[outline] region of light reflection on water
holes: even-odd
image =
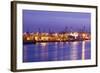
[[[82,60],[86,59],[85,58],[85,42],[83,40],[82,45]]]
[[[71,59],[76,60],[78,56],[77,57],[78,53],[77,55],[78,50],[78,46],[77,48],[78,42],[74,42],[71,44],[71,48],[72,48],[70,52],[71,52],[72,55],[70,55],[71,57]]]
[[[57,42],[43,43],[29,44],[25,45],[24,43],[23,54],[23,62],[32,62],[47,61],[54,61],[69,60],[81,60],[90,59],[91,57],[91,51],[90,47],[91,49],[90,41],[81,41],[79,42]]]

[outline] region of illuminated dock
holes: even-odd
[[[64,33],[40,33],[36,32],[38,33],[24,33],[23,36],[23,43],[27,44],[31,43],[42,42],[68,42],[79,41],[90,40],[91,38],[90,34],[85,32],[81,32],[80,34],[80,32],[76,32]]]

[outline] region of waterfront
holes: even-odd
[[[36,33],[24,33],[23,36],[23,43],[26,44],[35,43],[39,42],[37,43],[41,42],[39,43],[48,42],[66,42],[77,41],[81,41],[90,40],[91,39],[90,35],[91,37],[90,33],[84,32],[69,32],[55,33],[42,33],[44,32],[40,33],[38,32]]]
[[[90,40],[86,40],[88,41],[82,41],[68,42],[52,42],[44,43],[46,42],[41,43],[31,44],[24,44],[23,47],[23,62],[36,62],[51,61],[56,61],[71,60],[82,60],[91,59],[91,44]]]
[[[38,62],[53,61],[74,60],[82,60],[91,59],[91,13],[77,12],[73,12],[55,11],[51,11],[33,10],[23,10],[23,36],[22,34],[23,42],[23,62]]]

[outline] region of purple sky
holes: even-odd
[[[80,29],[84,29],[85,26],[85,31],[91,32],[90,31],[91,19],[91,15],[90,13],[86,13],[72,12],[66,12],[50,11],[45,11],[29,10],[23,10],[23,32],[38,32],[40,30],[42,32],[50,32],[48,31],[55,32],[61,32],[66,30],[67,31],[80,31]]]

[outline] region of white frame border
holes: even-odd
[[[63,67],[76,66],[80,66],[91,65],[95,65],[96,63],[96,59],[95,61],[96,57],[96,48],[93,47],[96,47],[96,40],[95,42],[96,38],[96,34],[95,36],[96,32],[96,23],[95,25],[96,21],[95,19],[96,15],[96,9],[90,8],[75,7],[67,6],[69,7],[65,6],[57,6],[41,5],[33,5],[29,4],[31,5],[25,4],[17,4],[17,69],[30,69],[34,68],[32,69],[42,68],[46,68],[59,67]],[[75,61],[77,60],[73,61],[65,61],[55,62],[57,61],[53,62],[43,62],[39,63],[41,62],[34,63],[36,62],[32,63],[23,63],[22,58],[23,60],[22,55],[22,50],[23,50],[22,46],[23,48],[22,43],[22,35],[21,37],[22,33],[22,26],[23,28],[22,23],[22,11],[23,9],[36,10],[42,10],[57,11],[62,11],[66,12],[64,11],[77,12],[87,12],[91,13],[91,30],[92,28],[91,33],[92,31],[91,36],[91,60],[87,60],[83,62],[84,61],[79,60]]]

